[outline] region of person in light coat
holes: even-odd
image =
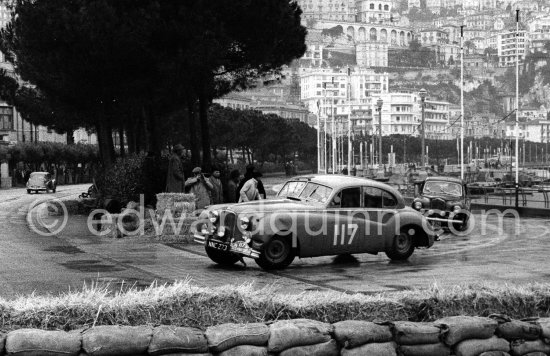
[[[239,202],[244,202],[256,200],[261,200],[262,198],[258,190],[258,182],[257,178],[261,177],[263,175],[259,172],[254,172],[253,177],[246,181],[242,187],[240,191],[240,197]]]

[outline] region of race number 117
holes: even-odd
[[[348,245],[352,244],[353,240],[358,228],[358,224],[344,224],[340,225],[334,225],[334,236],[333,245],[335,246],[339,244],[341,245],[345,245],[346,237],[350,237],[347,243]]]

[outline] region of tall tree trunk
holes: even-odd
[[[197,139],[198,135],[196,124],[196,120],[195,107],[194,102],[190,101],[188,104],[188,124],[190,140],[191,150],[191,162],[194,168],[195,167],[200,165],[200,154],[199,143]]]
[[[125,156],[124,137],[124,127],[121,126],[118,131],[120,147],[120,155],[123,159]]]
[[[130,154],[135,153],[133,154],[137,153],[136,144],[136,133],[135,124],[134,122],[130,122],[127,126],[126,130],[128,145],[128,151]]]
[[[208,109],[209,101],[205,94],[201,94],[201,96],[199,99],[199,118],[201,130],[202,154],[202,167],[208,172],[210,172],[212,167],[212,161],[210,149],[210,142],[208,122]]]
[[[229,149],[230,159],[231,163],[234,164],[234,161],[232,149]]]
[[[114,148],[112,138],[112,132],[110,124],[106,123],[97,123],[96,125],[99,149],[100,159],[106,169],[110,167],[114,164],[114,159],[115,155],[114,152]]]
[[[251,155],[250,150],[249,148],[246,148],[247,156],[248,156],[248,160],[249,164],[252,164],[253,163]]]
[[[143,112],[147,133],[148,148],[147,152],[153,152],[156,157],[160,157],[161,150],[161,146],[159,134],[159,131],[156,124],[154,115],[150,113],[153,111],[143,108]]]

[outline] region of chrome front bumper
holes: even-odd
[[[195,242],[205,245],[208,243],[209,247],[222,251],[234,253],[238,254],[255,259],[259,258],[260,252],[248,246],[244,241],[240,241],[229,243],[218,240],[212,238],[208,239],[203,235],[196,233],[193,236]]]

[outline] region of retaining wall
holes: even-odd
[[[246,356],[274,355],[289,356],[295,355],[352,356],[358,355],[381,356],[426,356],[455,355],[459,356],[550,355],[550,318],[535,318],[523,321],[510,319],[503,315],[493,315],[487,318],[462,316],[449,317],[428,323],[418,323],[403,321],[377,323],[355,320],[342,321],[332,324],[305,319],[282,320],[267,324],[262,323],[248,324],[223,324],[207,328],[205,332],[195,328],[171,326],[100,326],[67,332],[32,329],[19,329],[0,335],[0,355],[46,356],[69,355],[81,356],[88,355],[104,356],[117,355],[199,355]]]

